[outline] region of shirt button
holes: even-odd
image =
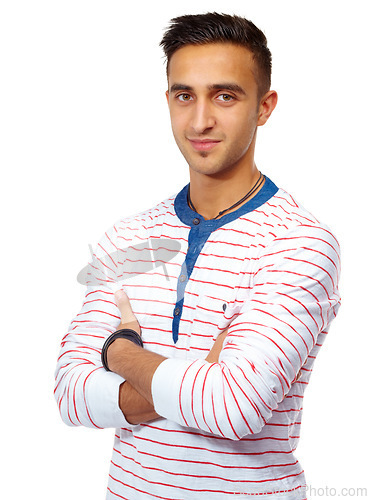
[[[193,220],[193,224],[198,225],[200,223],[200,219],[198,218],[194,218]]]
[[[180,282],[182,282],[186,281],[187,277],[185,276],[187,275],[181,274],[179,277]]]
[[[180,313],[181,310],[178,306],[176,309],[175,307],[174,313],[177,317]]]

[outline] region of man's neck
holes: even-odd
[[[245,196],[253,187],[257,182],[260,176],[260,173],[254,164],[253,168],[244,171],[241,176],[228,176],[223,174],[221,177],[199,174],[190,170],[190,195],[191,201],[197,212],[207,220],[215,218],[220,212],[232,206]],[[262,182],[256,191],[241,204],[230,210],[225,212],[225,214],[230,213],[238,209],[245,203],[254,197],[261,188],[263,184]]]

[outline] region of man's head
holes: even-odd
[[[252,54],[254,65],[254,75],[258,88],[258,97],[259,99],[270,89],[272,61],[271,53],[267,46],[267,40],[263,32],[256,27],[252,22],[242,17],[216,13],[206,13],[208,14],[190,15],[185,15],[172,19],[170,26],[164,35],[160,44],[163,49],[167,59],[167,72],[168,74],[171,59],[174,53],[179,49],[187,45],[201,45],[215,43],[230,43],[241,46],[249,50]]]
[[[264,35],[251,23],[241,18],[216,14],[195,15],[173,19],[173,24],[164,37],[162,43],[168,58],[167,74],[168,80],[167,97],[174,137],[180,150],[190,166],[191,182],[195,176],[237,177],[241,173],[254,171],[254,153],[257,129],[267,121],[277,102],[277,94],[270,89],[270,53],[266,47]],[[252,35],[245,32],[245,26],[251,30]]]

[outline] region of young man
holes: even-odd
[[[108,488],[107,498],[214,499],[235,498],[306,499],[304,472],[294,455],[300,432],[302,400],[315,358],[338,308],[339,247],[334,235],[291,197],[258,171],[253,158],[258,127],[264,125],[277,104],[277,92],[270,90],[271,56],[264,35],[250,22],[240,17],[215,14],[176,17],[161,42],[168,60],[168,102],[175,141],[189,165],[190,183],[178,194],[142,214],[120,220],[103,237],[90,264],[85,302],[63,342],[56,375],[56,396],[63,419],[67,424],[117,428]]]

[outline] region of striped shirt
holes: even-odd
[[[120,220],[103,236],[85,273],[80,273],[87,286],[84,304],[63,340],[57,366],[55,394],[64,423],[74,426],[82,425],[95,428],[115,427],[116,432],[107,493],[107,499],[202,499],[259,498],[294,500],[306,498],[304,472],[294,453],[299,439],[304,392],[309,380],[314,361],[341,303],[337,287],[340,265],[338,243],[328,227],[320,223],[288,194],[268,180],[255,197],[235,211],[215,220],[206,220],[187,206],[187,185],[181,192],[148,211]],[[128,424],[118,406],[119,386],[124,380],[116,374],[104,370],[99,359],[105,337],[115,331],[121,319],[112,294],[124,286],[141,327],[144,347],[166,357],[154,374],[152,389],[155,410],[163,418],[139,425]],[[219,334],[227,327],[229,331],[217,364],[204,361]]]

